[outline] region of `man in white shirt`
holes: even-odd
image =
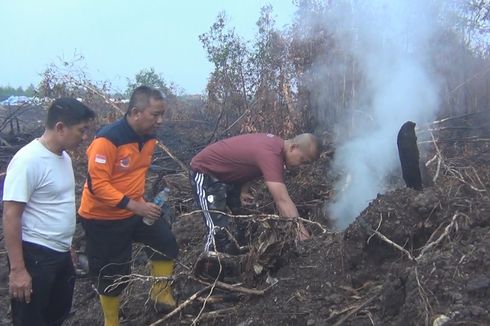
[[[88,125],[95,115],[93,111],[77,100],[70,98],[61,98],[54,101],[48,110],[45,133],[41,137],[32,141],[17,152],[9,164],[5,178],[3,198],[3,230],[9,262],[9,291],[11,299],[13,325],[61,325],[70,312],[75,280],[75,276],[70,250],[76,222],[75,191],[75,183],[71,159],[65,151],[76,148],[87,136]]]

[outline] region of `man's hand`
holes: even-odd
[[[9,294],[14,299],[30,303],[32,288],[32,280],[30,275],[25,268],[22,245],[21,225],[22,215],[25,207],[25,203],[12,201],[3,201],[3,227],[6,247],[10,264],[9,285]]]
[[[75,248],[72,247],[70,248],[70,252],[72,263],[75,266],[79,265],[78,264],[78,256],[76,252]]]
[[[253,205],[254,203],[254,197],[251,193],[247,192],[241,192],[240,196],[240,200],[242,205],[245,206]]]
[[[22,302],[30,303],[31,299],[32,289],[32,280],[30,275],[25,268],[18,269],[11,269],[9,276],[9,293],[12,298],[18,300]]]
[[[242,206],[249,206],[254,204],[254,192],[252,188],[251,190],[251,183],[249,182],[245,182],[241,187],[240,195],[240,199]]]
[[[299,226],[298,230],[297,239],[298,241],[302,241],[306,240],[310,238],[310,235],[308,231],[304,226],[303,223],[299,222]]]
[[[159,206],[151,202],[137,201],[131,199],[128,204],[127,208],[137,215],[138,215],[144,218],[148,218],[154,220],[158,219],[160,217],[161,209]]]

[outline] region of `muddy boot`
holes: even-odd
[[[100,300],[104,316],[104,326],[119,326],[119,309],[120,301],[119,297],[114,297],[110,296],[100,295]]]
[[[171,281],[157,281],[152,287],[150,293],[150,298],[154,301],[156,309],[160,311],[171,312],[177,305],[172,293],[171,285]],[[173,272],[174,265],[173,261],[151,261],[150,269],[151,271],[151,275],[157,277],[171,277]]]

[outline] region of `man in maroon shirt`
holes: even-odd
[[[272,196],[280,217],[290,218],[299,217],[297,208],[291,199],[286,188],[283,175],[285,168],[293,167],[312,162],[320,156],[321,146],[319,139],[312,134],[305,133],[286,140],[271,134],[248,134],[236,136],[213,143],[205,148],[191,160],[191,183],[195,199],[203,214],[208,231],[205,247],[205,251],[214,250],[221,252],[236,253],[236,248],[228,238],[228,217],[222,214],[211,212],[209,210],[225,211],[227,205],[234,214],[242,205],[250,204],[254,197],[249,192],[249,182],[259,177],[263,177],[267,187]],[[299,235],[300,239],[308,237],[307,231],[303,227]]]

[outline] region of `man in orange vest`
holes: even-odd
[[[113,284],[122,275],[128,275],[130,271],[132,241],[145,244],[150,261],[151,275],[158,277],[169,277],[173,274],[174,260],[178,254],[178,246],[167,222],[160,218],[160,207],[144,198],[146,172],[150,166],[156,142],[155,133],[162,123],[165,110],[164,99],[159,91],[145,86],[141,86],[135,89],[130,99],[128,110],[125,116],[101,129],[87,150],[88,164],[87,180],[83,190],[79,213],[87,238],[87,251],[90,272],[96,279],[96,287],[99,293],[106,326],[119,325],[119,296],[126,284]],[[157,281],[151,290],[150,296],[156,303],[169,309],[176,306],[170,287],[170,281]],[[144,223],[143,219],[155,220],[151,225]]]

